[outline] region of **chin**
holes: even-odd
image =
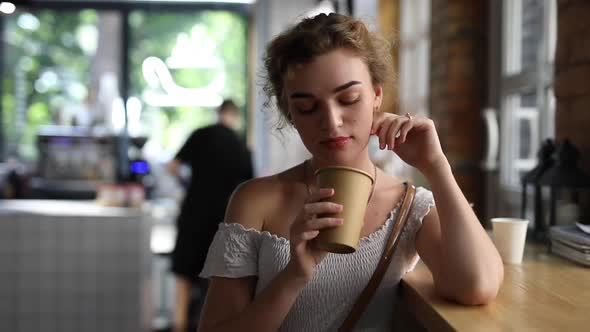
[[[335,151],[337,152],[331,151],[327,153],[323,151],[315,155],[316,159],[317,159],[328,165],[353,165],[358,159],[358,155],[350,152],[352,151]]]

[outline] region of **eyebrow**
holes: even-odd
[[[332,92],[334,93],[342,91],[349,88],[350,87],[359,84],[363,84],[359,81],[351,81],[335,88]],[[313,94],[304,92],[296,92],[292,94],[291,93],[290,98],[313,98],[314,96]]]

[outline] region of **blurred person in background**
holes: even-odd
[[[190,166],[192,175],[177,220],[177,236],[172,258],[172,270],[175,275],[175,300],[173,326],[175,332],[196,330],[196,324],[208,285],[207,280],[198,278],[198,274],[202,268],[210,245],[219,223],[223,220],[225,209],[230,196],[237,185],[253,176],[251,158],[248,148],[236,132],[240,119],[238,108],[232,100],[226,98],[217,110],[218,118],[217,123],[194,131],[168,165],[168,170],[179,179],[181,163]]]

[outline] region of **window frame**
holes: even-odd
[[[430,31],[431,17],[431,0],[400,0],[400,44],[399,53],[400,69],[399,76],[400,80],[399,89],[399,96],[401,113],[406,113],[419,114],[429,116],[429,98],[430,92],[429,81],[431,41]]]
[[[119,77],[119,96],[125,101],[129,99],[130,81],[129,44],[130,34],[129,16],[132,10],[183,12],[191,10],[197,11],[202,10],[224,10],[233,11],[248,17],[252,16],[254,3],[242,2],[181,2],[159,1],[148,1],[90,0],[54,0],[50,1],[36,1],[26,2],[17,6],[26,10],[44,10],[77,11],[88,9],[120,12],[122,19],[122,26],[119,38],[121,44],[120,48],[121,52],[118,58],[121,77]],[[126,106],[124,106],[125,122],[118,157],[122,165],[126,164],[128,157],[126,152],[130,145],[128,134],[128,118]],[[5,134],[1,125],[0,127],[0,162],[5,161],[7,157],[5,149],[6,145]],[[5,28],[5,20],[4,15],[0,15],[0,33],[4,34]],[[4,43],[0,43],[0,60],[3,61],[4,47]],[[0,123],[3,123],[4,111],[0,102]],[[245,123],[249,122],[249,113],[245,113]],[[4,93],[2,84],[0,86],[0,97]],[[124,174],[128,171],[123,166],[120,171]],[[0,66],[0,75],[4,75],[2,66]]]
[[[504,191],[518,193],[522,190],[519,172],[530,170],[536,163],[536,153],[543,139],[555,137],[554,120],[554,99],[552,95],[553,75],[553,64],[555,41],[555,21],[556,11],[555,0],[537,0],[542,1],[541,30],[540,40],[537,46],[535,64],[528,68],[524,68],[520,65],[521,57],[521,31],[522,17],[519,11],[522,7],[522,0],[502,0],[501,9],[491,14],[499,17],[492,17],[492,22],[498,23],[501,27],[499,46],[501,59],[498,81],[499,89],[496,103],[499,107],[500,126],[502,133],[500,140],[501,151],[500,155],[499,172],[500,188]],[[532,124],[529,160],[519,160],[517,153],[521,140],[516,131],[517,121],[519,114],[514,111],[517,107],[514,102],[514,98],[524,92],[534,92],[536,96],[537,120]],[[492,47],[490,51],[492,56],[498,56],[497,51]]]

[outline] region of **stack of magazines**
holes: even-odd
[[[564,225],[562,226],[554,226],[550,228],[551,252],[555,254],[587,266],[590,266],[590,234],[586,233],[581,229],[575,225]]]

